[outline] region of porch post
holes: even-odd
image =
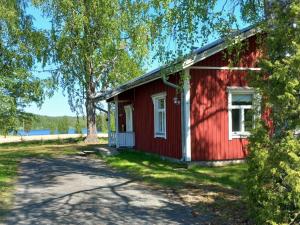
[[[108,143],[110,147],[112,146],[111,139],[111,113],[110,115],[111,111],[111,104],[112,103],[108,102],[108,109],[107,120],[108,136]]]
[[[118,96],[116,96],[114,97],[115,105],[115,125],[116,133],[115,131],[116,143],[116,147],[119,148],[119,121],[118,114],[119,116],[118,111]]]
[[[191,131],[190,126],[191,128],[190,111],[190,69],[185,69],[186,77],[184,80],[183,97],[184,103],[183,108],[184,106],[184,119],[185,127],[184,125],[185,133],[185,140],[184,142],[185,146],[184,151],[185,149],[185,156],[184,154],[185,161],[191,161]]]

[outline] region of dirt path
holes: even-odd
[[[24,159],[21,164],[19,179],[16,187],[15,198],[15,203],[13,209],[6,219],[6,224],[99,224],[199,224],[204,224],[205,218],[194,218],[191,214],[191,210],[181,202],[171,199],[161,190],[151,190],[139,182],[131,179],[125,175],[111,170],[100,160],[77,158],[61,158],[59,159]]]

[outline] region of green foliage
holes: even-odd
[[[68,125],[70,129],[71,128],[75,129],[75,132],[81,134],[83,129],[86,128],[86,121],[85,117],[60,116],[56,117],[37,115],[29,115],[25,117],[23,117],[18,119],[17,123],[17,127],[22,127],[25,123],[25,127],[28,120],[30,126],[30,130],[37,130],[50,129],[50,133],[53,134],[58,130],[59,131],[58,127],[60,126],[61,121],[65,121],[64,120],[68,121]],[[99,131],[103,132],[107,132],[107,116],[105,113],[101,113],[97,115],[97,120],[96,120]],[[112,120],[111,118],[112,124],[112,129],[114,129],[114,124],[113,113],[112,115]],[[66,129],[65,128],[61,130],[63,130],[65,133]],[[9,125],[8,123],[7,126]]]
[[[247,176],[247,181],[248,189],[247,196],[252,214],[256,219],[258,224],[300,224],[300,218],[300,140],[294,134],[300,123],[300,14],[300,1],[295,0],[288,3],[283,1],[274,1],[269,10],[268,20],[261,21],[260,26],[266,33],[263,39],[262,47],[264,55],[260,61],[260,65],[263,69],[262,73],[257,73],[252,75],[252,86],[256,87],[264,98],[264,107],[270,107],[272,111],[270,118],[273,122],[274,135],[270,135],[270,131],[265,126],[259,126],[254,130],[251,138],[249,147],[250,155],[248,161],[250,166]]]
[[[0,127],[1,133],[6,134],[15,129],[19,118],[24,114],[24,107],[30,103],[34,102],[38,104],[42,103],[44,96],[44,82],[32,75],[31,70],[35,62],[40,62],[45,65],[47,54],[47,42],[43,33],[34,29],[32,25],[32,16],[26,15],[25,10],[28,1],[16,0],[7,1],[5,0],[0,0],[0,72]]]
[[[270,138],[267,127],[259,126],[251,137],[250,139],[248,163],[249,167],[247,175],[247,199],[251,209],[251,215],[256,219],[258,224],[299,224],[300,220],[300,144],[299,139],[295,139],[293,133],[287,133],[286,137],[278,138]]]
[[[28,133],[32,130],[32,121],[33,123],[32,118],[27,118],[29,119],[24,120],[24,130],[27,134]]]
[[[99,113],[101,114],[98,114],[96,118],[97,118],[97,127],[100,129],[98,130],[102,132],[106,132],[108,131],[107,122],[107,114],[103,113]]]
[[[53,60],[57,65],[59,69],[53,74],[60,83],[62,87],[68,94],[70,107],[74,111],[81,113],[83,104],[87,107],[86,113],[88,122],[93,124],[87,128],[93,127],[91,134],[96,131],[96,124],[94,124],[96,114],[94,104],[97,96],[103,94],[106,90],[141,74],[141,62],[142,57],[147,55],[149,46],[148,47],[149,28],[147,25],[147,19],[143,9],[149,6],[142,2],[138,2],[114,0],[110,1],[104,0],[97,1],[91,0],[82,1],[72,0],[34,0],[35,5],[42,8],[52,21],[51,42],[53,56]]]
[[[84,128],[80,123],[80,121],[78,117],[77,118],[75,126],[75,133],[80,134],[84,133],[82,131],[83,127]]]
[[[68,117],[65,116],[59,119],[57,129],[60,134],[68,134],[69,128],[69,124]]]

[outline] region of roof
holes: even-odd
[[[148,83],[161,78],[161,71],[172,65],[181,63],[181,69],[177,71],[172,71],[172,73],[178,72],[191,66],[196,63],[205,59],[223,50],[228,46],[224,39],[222,38],[195,50],[192,54],[179,61],[175,62],[170,65],[165,65],[149,72],[143,75],[129,81],[117,87],[112,90],[108,91],[103,95],[96,98],[100,100],[109,99],[121,93],[131,89],[138,86]],[[234,38],[239,38],[243,40],[255,35],[257,33],[257,29],[253,26],[245,28],[238,32],[234,33]]]

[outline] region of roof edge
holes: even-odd
[[[184,69],[186,69],[195,64],[221,51],[222,51],[228,47],[228,45],[223,38],[222,38],[215,41],[196,50],[192,55],[186,57],[178,62],[167,65],[162,66],[147,73],[143,75],[129,81],[121,85],[110,91],[106,92],[106,94],[98,98],[100,100],[107,100],[130,89],[134,88],[161,78],[160,74],[159,72],[163,69],[167,68],[172,65],[176,65],[182,63],[179,67],[180,69],[174,70],[171,74],[175,73]],[[260,32],[260,29],[258,29],[253,26],[249,26],[241,30],[238,35],[234,36],[235,39],[240,38],[238,39],[244,40],[253,36]]]

